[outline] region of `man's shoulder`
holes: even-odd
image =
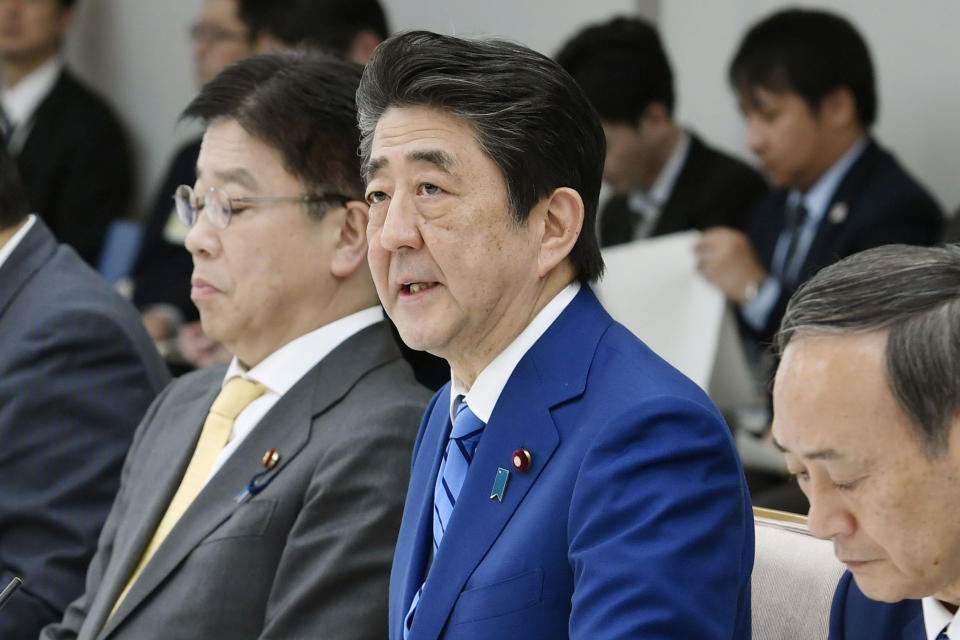
[[[852,190],[855,198],[857,189],[864,206],[876,209],[909,214],[914,217],[926,214],[942,217],[942,210],[930,193],[901,163],[892,153],[875,142],[871,141],[859,159],[854,163],[838,190],[839,196],[846,186]]]
[[[919,600],[905,600],[894,603],[879,602],[866,597],[859,589],[849,572],[846,572],[840,580],[834,596],[830,617],[830,640],[872,640],[876,638],[894,638],[906,640],[925,640],[921,604]]]
[[[111,145],[125,141],[125,132],[115,111],[105,98],[78,78],[69,69],[64,68],[53,88],[37,108],[35,128],[56,126],[58,130],[83,134],[87,137],[105,135],[116,136],[117,140],[110,140]]]
[[[690,148],[687,164],[691,169],[695,169],[707,179],[727,183],[734,182],[729,186],[739,186],[747,184],[764,190],[766,184],[761,174],[754,168],[742,160],[710,145],[691,131],[690,136]]]

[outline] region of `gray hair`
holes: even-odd
[[[855,334],[881,330],[888,332],[885,360],[888,378],[897,401],[911,419],[922,447],[928,457],[933,458],[945,453],[953,420],[960,407],[960,245],[929,247],[886,245],[855,254],[823,269],[796,291],[789,302],[776,339],[777,350],[781,354],[793,338],[806,336]]]
[[[394,36],[380,45],[364,72],[357,95],[363,171],[367,173],[375,127],[388,108],[422,106],[438,109],[465,120],[475,129],[477,141],[484,153],[496,163],[505,177],[510,208],[515,224],[524,225],[532,207],[558,187],[569,187],[580,193],[585,209],[582,230],[569,256],[582,282],[593,282],[602,274],[603,265],[595,223],[605,152],[605,139],[599,118],[577,84],[556,62],[522,45],[496,40],[469,40],[422,31],[416,31]]]

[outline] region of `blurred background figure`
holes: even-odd
[[[350,2],[335,0],[316,2],[299,0],[207,0],[200,15],[189,31],[193,46],[196,82],[202,86],[226,66],[251,55],[281,48],[308,46],[319,48],[363,63],[388,32],[382,9],[376,1]],[[185,144],[173,157],[146,220],[143,242],[133,272],[134,302],[141,311],[147,330],[161,346],[166,358],[176,372],[230,360],[230,354],[203,334],[198,321],[199,316],[189,296],[192,259],[183,246],[187,231],[174,212],[172,194],[179,184],[193,185],[196,179],[195,170],[201,140],[197,138]]]
[[[72,23],[75,0],[0,0],[0,70],[2,74],[0,127],[5,135],[9,152],[15,158],[31,208],[43,220],[59,241],[71,244],[88,264],[97,265],[109,223],[129,213],[132,184],[131,156],[126,136],[116,116],[103,100],[76,79],[66,66],[60,54],[62,42]]]
[[[729,69],[729,78],[747,125],[746,140],[777,188],[757,205],[747,233],[724,226],[706,231],[696,249],[699,270],[738,307],[745,349],[765,387],[774,365],[767,349],[792,293],[822,267],[862,250],[894,242],[921,245],[933,244],[939,240],[944,217],[936,201],[870,134],[878,109],[874,69],[866,43],[852,23],[835,14],[814,10],[789,9],[772,14],[751,27],[739,45]],[[755,505],[805,513],[808,505],[799,490],[781,474],[753,473],[747,471]]]
[[[752,206],[768,190],[761,175],[741,161],[707,146],[697,135],[679,126],[673,119],[675,97],[672,69],[656,29],[642,18],[622,17],[584,29],[565,44],[557,55],[557,61],[575,78],[601,117],[607,144],[603,181],[613,189],[615,196],[603,207],[599,220],[601,242],[604,247],[656,235],[720,225],[744,229]]]
[[[0,617],[0,638],[7,640],[36,639],[43,625],[60,618],[68,603],[82,593],[88,563],[96,547],[98,536],[120,483],[121,468],[136,427],[151,401],[170,379],[134,308],[83,262],[71,248],[58,243],[42,219],[31,213],[13,161],[0,143],[0,363],[0,581],[5,585],[15,575],[23,577],[25,585],[6,605]]]

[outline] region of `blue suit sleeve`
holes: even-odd
[[[568,527],[570,559],[575,581],[569,630],[571,638],[678,638],[719,639],[750,638],[749,578],[753,557],[753,526],[749,497],[728,430],[717,412],[685,399],[659,397],[637,406],[601,428],[584,458],[572,497]]]

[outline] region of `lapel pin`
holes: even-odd
[[[519,472],[524,472],[529,469],[532,461],[531,454],[526,449],[520,448],[513,452],[512,457],[512,463],[515,470]]]
[[[828,216],[829,219],[832,224],[839,224],[845,221],[848,214],[848,208],[845,202],[837,202],[830,210]]]
[[[502,502],[510,472],[502,467],[497,469],[497,474],[491,491],[490,498],[491,499],[497,498],[499,502]]]
[[[274,449],[270,449],[266,451],[262,459],[263,466],[267,469],[272,469],[276,465],[280,458],[279,453]]]
[[[269,484],[273,477],[270,473],[275,467],[281,456],[275,449],[270,449],[266,451],[261,460],[262,465],[266,470],[257,473],[252,476],[247,486],[242,489],[235,497],[235,502],[240,502],[259,493]]]

